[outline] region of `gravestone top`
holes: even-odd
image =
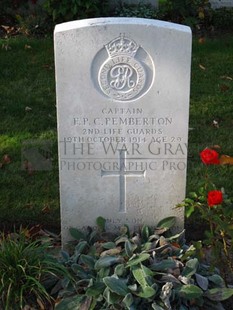
[[[95,221],[98,216],[105,217],[108,229],[114,231],[124,224],[128,224],[131,229],[136,229],[144,224],[155,226],[158,221],[165,217],[173,215],[177,217],[177,229],[183,228],[183,212],[173,207],[185,197],[188,127],[190,75],[191,51],[191,32],[189,27],[160,21],[134,18],[101,18],[71,22],[55,26],[55,53],[59,154],[62,240],[64,245],[70,238],[69,231],[70,226],[85,229],[89,226],[95,226]]]
[[[109,17],[105,18],[94,18],[79,20],[68,22],[63,23],[56,25],[55,30],[55,34],[60,32],[63,31],[68,31],[74,29],[79,29],[85,27],[95,26],[120,25],[118,24],[127,25],[137,25],[150,26],[166,28],[168,29],[181,31],[184,32],[191,34],[191,30],[190,27],[183,25],[168,22],[159,20],[141,18],[119,17]]]

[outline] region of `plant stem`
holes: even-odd
[[[222,238],[223,244],[224,253],[227,261],[228,266],[232,274],[233,274],[233,266],[231,258],[228,250],[226,241],[225,236],[225,234],[223,230],[221,230],[220,233]]]

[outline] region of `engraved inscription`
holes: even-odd
[[[100,88],[104,94],[113,99],[120,101],[126,101],[130,100],[134,98],[141,93],[144,88],[146,81],[146,72],[142,64],[135,57],[136,54],[139,48],[139,45],[131,39],[127,38],[123,35],[119,35],[121,36],[115,39],[105,46],[108,53],[109,57],[101,66],[98,74],[98,81]]]
[[[117,65],[111,69],[110,74],[110,78],[111,78],[110,82],[110,86],[114,89],[118,90],[122,90],[126,88],[126,90],[135,87],[136,83],[137,82],[133,80],[132,76],[135,75],[133,69],[128,65]]]

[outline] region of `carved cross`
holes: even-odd
[[[126,150],[119,150],[120,155],[119,160],[120,166],[120,170],[118,171],[106,171],[102,170],[101,173],[101,177],[108,177],[115,176],[119,177],[119,178],[120,201],[119,212],[124,213],[126,213],[126,177],[145,177],[145,170],[143,171],[134,171],[126,170],[125,165],[126,167]]]

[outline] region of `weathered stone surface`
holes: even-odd
[[[189,102],[191,47],[191,33],[189,27],[154,20],[122,18],[103,18],[78,21],[57,25],[55,31],[56,86],[57,96],[60,176],[61,218],[63,244],[70,239],[68,231],[69,227],[85,228],[89,226],[95,226],[95,220],[99,215],[107,219],[107,229],[116,230],[123,224],[128,224],[132,229],[144,224],[154,225],[162,218],[173,215],[177,216],[179,229],[183,227],[183,211],[174,210],[175,204],[182,201],[185,195]]]

